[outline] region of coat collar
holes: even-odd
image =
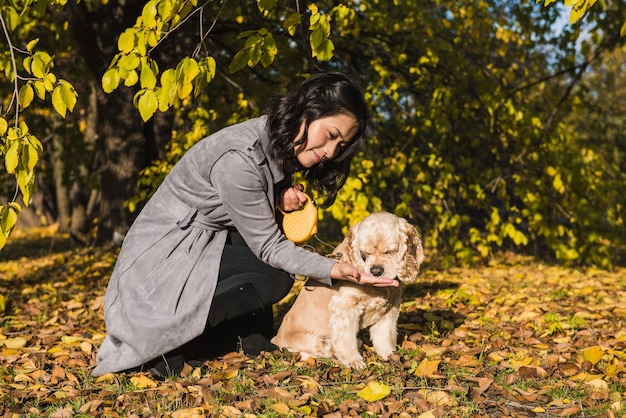
[[[259,136],[258,139],[249,149],[252,153],[254,159],[259,165],[263,165],[267,164],[273,178],[273,183],[276,184],[283,180],[285,176],[283,161],[277,160],[271,157],[270,148],[270,141],[267,129],[267,116],[262,116],[257,119]]]

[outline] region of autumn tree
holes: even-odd
[[[608,265],[613,261],[617,241],[620,216],[609,221],[610,228],[599,229],[590,209],[601,213],[609,208],[601,189],[591,187],[599,178],[578,176],[587,154],[566,119],[578,94],[577,85],[596,59],[622,45],[619,33],[625,14],[623,4],[591,8],[584,17],[586,40],[580,49],[581,23],[566,25],[556,33],[553,25],[563,14],[557,2],[549,5],[492,0],[451,2],[433,0],[412,4],[385,1],[331,2],[279,4],[271,1],[196,4],[166,0],[148,2],[70,3],[43,18],[57,37],[65,33],[60,28],[68,26],[67,65],[84,75],[70,79],[79,95],[71,144],[90,158],[80,162],[75,179],[91,179],[92,189],[101,195],[97,221],[99,243],[110,239],[115,228],[123,232],[137,209],[187,148],[217,128],[260,114],[267,98],[314,71],[338,69],[362,78],[373,115],[368,143],[353,165],[353,173],[336,204],[322,214],[326,238],[339,239],[340,229],[374,210],[386,209],[408,218],[420,228],[432,258],[444,262],[470,261],[490,256],[495,251],[508,248],[550,258]],[[585,206],[582,196],[592,190],[596,206]],[[77,164],[65,158],[54,158],[51,163]],[[55,126],[66,129],[73,124],[58,120]]]

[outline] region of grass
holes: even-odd
[[[505,257],[480,268],[452,268],[445,271],[430,270],[426,265],[417,284],[405,288],[399,323],[398,351],[386,362],[379,358],[365,345],[363,352],[368,365],[364,371],[354,371],[340,367],[328,359],[301,361],[296,354],[277,351],[251,359],[237,352],[207,362],[200,368],[190,370],[182,377],[156,382],[145,373],[123,373],[96,378],[90,372],[95,363],[95,355],[105,333],[101,301],[116,257],[115,251],[80,247],[50,229],[18,233],[0,256],[0,339],[0,417],[191,416],[303,417],[330,414],[370,417],[423,417],[588,416],[615,417],[626,414],[626,270],[607,271],[546,265],[527,258]],[[390,390],[382,399],[359,394],[374,381]],[[275,308],[277,323],[288,308],[299,288],[295,286],[291,295]]]

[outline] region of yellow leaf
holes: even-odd
[[[63,336],[61,339],[64,344],[71,346],[79,345],[82,341],[82,337],[78,336]]]
[[[290,412],[290,408],[289,407],[286,403],[282,402],[278,402],[278,403],[271,405],[272,409],[281,414],[287,414]]]
[[[20,148],[20,141],[13,141],[6,152],[5,157],[5,166],[6,170],[9,174],[13,174],[18,166],[19,162],[19,157],[21,149]]]
[[[531,358],[533,357],[525,357],[527,358],[517,359],[513,358],[509,360],[510,364],[516,368],[517,369],[518,369],[523,366],[527,366],[531,364],[533,359]]]
[[[16,337],[14,338],[9,338],[1,342],[6,348],[11,349],[16,349],[21,348],[25,346],[27,341],[26,338],[22,337]]]
[[[114,373],[107,373],[101,376],[100,376],[96,379],[96,383],[109,382],[114,382],[116,381],[116,377]]]
[[[592,379],[592,380],[585,382],[589,385],[592,386],[594,391],[602,391],[608,389],[608,385],[607,382],[601,379]]]
[[[370,402],[374,402],[382,399],[386,397],[390,393],[390,389],[387,385],[380,383],[376,381],[372,381],[365,387],[356,394],[363,399]]]
[[[223,377],[227,379],[232,379],[238,375],[239,371],[238,369],[234,369],[234,368],[229,370],[224,373]]]
[[[153,388],[157,387],[157,382],[150,378],[145,375],[138,375],[140,376],[135,376],[131,378],[131,383],[137,387],[141,389],[149,388]]]
[[[544,413],[545,411],[545,409],[541,407],[537,407],[533,409],[532,412],[537,413]]]
[[[68,393],[66,391],[60,390],[53,393],[54,397],[58,399],[64,399],[68,397]]]
[[[602,349],[598,346],[594,346],[584,350],[583,355],[584,360],[591,362],[594,365],[598,363],[602,358],[604,353],[603,353]]]
[[[437,371],[440,360],[432,360],[424,359],[417,367],[414,373],[416,376],[423,377],[430,377],[434,375]]]

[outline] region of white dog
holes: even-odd
[[[371,341],[377,354],[387,360],[397,346],[397,322],[402,291],[400,287],[377,287],[362,285],[346,281],[338,281],[331,288],[313,280],[309,280],[284,318],[277,334],[270,342],[292,352],[300,352],[303,359],[310,357],[320,357],[331,358],[348,367],[362,370],[366,365],[359,351],[358,331],[369,327]],[[333,252],[343,262],[351,263],[361,271],[372,275],[396,279],[403,283],[415,281],[424,257],[422,243],[415,228],[404,219],[387,212],[378,212],[370,215],[352,227],[344,240]]]

